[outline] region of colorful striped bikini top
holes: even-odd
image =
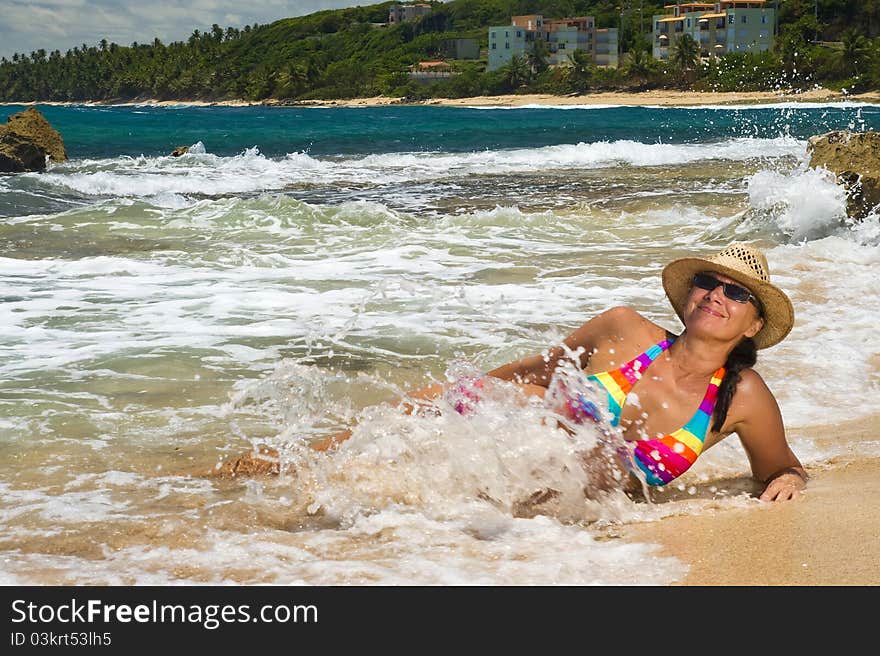
[[[726,371],[722,365],[713,375],[700,405],[693,417],[682,427],[672,433],[660,438],[636,440],[633,461],[645,475],[647,484],[654,486],[664,485],[678,477],[691,467],[701,452],[715,405],[718,389]],[[605,389],[608,395],[608,408],[613,417],[611,425],[618,426],[627,395],[652,362],[675,341],[666,339],[656,344],[640,355],[617,369],[590,375],[587,379],[595,382]]]

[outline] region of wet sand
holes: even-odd
[[[628,526],[622,537],[627,540],[660,544],[664,555],[674,556],[691,567],[686,578],[672,585],[700,586],[880,586],[880,456],[860,457],[857,453],[840,457],[819,466],[807,466],[811,478],[805,495],[794,501],[727,510],[692,516],[673,516],[658,521]],[[880,430],[880,417],[875,416],[843,425],[816,427],[799,431],[805,435],[830,440],[841,434],[849,444],[873,443],[869,451],[876,454]]]

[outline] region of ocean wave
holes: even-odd
[[[443,180],[450,181],[488,175],[563,174],[613,167],[650,167],[712,161],[745,161],[757,158],[804,158],[806,142],[787,136],[772,139],[738,138],[712,143],[643,143],[626,140],[568,144],[530,148],[479,151],[464,153],[420,152],[374,154],[355,158],[317,158],[301,151],[276,159],[266,157],[255,146],[229,158],[195,150],[180,157],[125,157],[97,160],[81,160],[53,166],[37,179],[40,187],[92,197],[147,197],[169,194],[205,196],[341,185],[375,186]]]
[[[750,209],[743,224],[752,228],[765,229],[784,241],[795,241],[820,239],[842,230],[847,230],[846,189],[837,183],[834,174],[819,168],[805,168],[790,172],[782,172],[774,170],[762,170],[749,177],[747,183]]]

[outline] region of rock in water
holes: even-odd
[[[0,173],[14,173],[30,171],[43,171],[46,166],[46,153],[32,142],[14,133],[3,133],[0,125]]]
[[[850,218],[862,220],[880,204],[880,133],[871,131],[860,133],[854,133],[843,130],[836,130],[824,134],[812,137],[808,141],[807,151],[810,156],[810,167],[815,168],[823,167],[835,174],[839,183],[843,184],[847,191],[847,213]]]
[[[11,115],[5,125],[0,125],[0,172],[12,172],[41,171],[45,169],[47,155],[53,162],[62,162],[68,160],[62,137],[36,108],[32,107],[24,111]]]

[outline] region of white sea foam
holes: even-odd
[[[754,158],[803,157],[804,142],[782,135],[772,139],[737,138],[709,144],[649,144],[625,140],[548,146],[535,148],[455,153],[426,152],[377,154],[356,158],[319,159],[303,153],[292,153],[281,159],[266,158],[254,147],[232,157],[221,157],[207,153],[192,152],[181,157],[137,158],[120,158],[112,160],[88,160],[67,165],[44,174],[39,180],[42,184],[91,196],[163,198],[191,194],[221,195],[283,189],[292,185],[315,184],[389,184],[485,175],[584,170],[624,165],[637,166],[678,165],[710,160],[742,161]]]
[[[879,106],[875,103],[846,100],[831,102],[816,102],[786,101],[767,103],[743,103],[719,105],[710,104],[696,105],[678,109],[703,110],[715,110],[727,112],[734,110],[773,110],[794,111],[810,109],[857,109],[868,107]],[[677,109],[671,106],[653,107],[657,109]]]
[[[785,341],[761,354],[761,359],[768,362],[763,368],[780,400],[787,422],[799,426],[863,417],[876,413],[876,405],[867,399],[875,398],[880,388],[880,345],[876,338],[876,326],[880,316],[873,303],[865,303],[863,299],[872,298],[880,263],[880,254],[875,246],[859,245],[847,233],[794,245],[778,246],[768,254],[774,273],[774,281],[790,294],[796,313],[796,322],[791,334]],[[830,308],[846,308],[838,313]]]
[[[673,558],[661,556],[654,545],[598,542],[580,528],[561,526],[546,518],[506,521],[487,517],[462,520],[461,526],[389,509],[373,515],[348,531],[309,531],[293,532],[252,529],[245,532],[208,528],[200,540],[186,544],[164,543],[163,537],[155,537],[152,544],[136,544],[107,551],[101,559],[69,555],[15,553],[6,558],[4,579],[13,585],[38,580],[63,585],[134,585],[267,583],[281,585],[606,585],[623,584],[660,585],[682,579],[688,568]],[[497,536],[479,534],[491,528],[497,532]]]
[[[122,499],[112,497],[104,491],[91,490],[80,492],[70,492],[62,494],[48,494],[41,490],[19,490],[5,484],[0,484],[0,503],[2,503],[2,520],[6,523],[24,514],[35,514],[47,522],[60,523],[97,522],[124,516],[128,504]]]
[[[780,102],[764,103],[735,103],[720,105],[714,105],[710,103],[699,105],[653,105],[640,103],[626,104],[610,104],[600,103],[584,105],[573,104],[535,103],[514,106],[492,105],[468,105],[468,109],[501,110],[510,110],[527,109],[590,110],[634,108],[649,109],[666,109],[679,112],[696,111],[711,109],[726,112],[739,109],[838,109],[880,106],[874,103],[852,100],[842,100],[831,102],[806,102],[781,100]]]
[[[844,100],[829,102],[810,102],[782,100],[778,102],[758,103],[704,104],[682,106],[678,105],[665,105],[638,103],[626,104],[528,104],[513,106],[491,105],[478,105],[468,106],[469,109],[496,110],[543,109],[566,110],[594,110],[632,108],[638,108],[656,110],[690,111],[713,110],[728,112],[732,110],[788,110],[811,109],[847,109],[880,106],[876,103],[851,100]]]
[[[450,216],[413,231],[406,218],[379,205],[357,204],[331,210],[294,202],[290,206],[246,204],[239,200],[224,199],[195,206],[166,226],[216,232],[218,241],[230,236],[229,213],[246,209],[241,229],[257,229],[289,239],[301,239],[303,232],[277,211],[309,214],[322,244],[315,253],[278,249],[273,252],[249,252],[244,243],[231,253],[171,253],[143,260],[121,257],[96,257],[71,260],[0,259],[9,301],[0,305],[0,338],[14,344],[19,357],[0,363],[6,377],[16,377],[38,368],[82,380],[78,368],[108,357],[154,350],[207,349],[233,361],[270,363],[288,336],[304,344],[309,336],[332,336],[337,351],[361,351],[363,335],[390,335],[400,344],[433,343],[449,353],[460,347],[507,351],[511,333],[521,339],[520,348],[541,349],[541,333],[524,331],[521,324],[533,317],[556,326],[576,326],[591,313],[622,302],[653,308],[657,317],[670,321],[660,287],[603,273],[611,242],[565,242],[571,223],[553,212],[527,214],[514,207]],[[789,353],[795,344],[809,344],[823,354],[834,351],[834,360],[824,363],[841,371],[840,390],[848,378],[869,384],[871,377],[856,364],[866,358],[857,347],[870,342],[870,311],[858,299],[870,296],[876,260],[870,236],[877,233],[876,218],[851,227],[838,224],[840,190],[815,170],[788,174],[761,172],[749,180],[749,201],[797,239],[825,230],[838,236],[841,262],[857,257],[844,277],[835,270],[817,270],[825,259],[817,248],[838,242],[821,239],[802,246],[803,262],[790,261],[800,275],[777,274],[795,296],[798,320],[793,337],[810,321],[825,321],[822,301],[851,297],[850,337],[825,347],[806,337],[788,340],[768,353]],[[651,224],[657,231],[658,248],[673,230],[677,241],[698,247],[705,234],[718,229],[716,220],[691,207],[631,216],[632,228],[648,246]],[[782,391],[795,423],[817,417],[815,393],[789,397]],[[841,415],[860,411],[858,400],[830,386],[828,403]],[[613,228],[617,239],[626,236],[629,222],[620,217]],[[368,227],[369,236],[350,232],[356,221]],[[533,269],[511,267],[511,253]],[[573,255],[585,263],[567,273]],[[255,348],[255,343],[268,339],[278,343]],[[797,398],[811,398],[811,403],[800,405]],[[812,351],[794,356],[816,358]],[[827,202],[803,203],[804,197]],[[272,224],[261,221],[272,212]],[[34,280],[46,285],[35,290]]]
[[[823,236],[845,223],[846,215],[846,192],[843,186],[836,183],[834,174],[820,168],[808,168],[789,173],[769,170],[758,171],[747,180],[750,205],[761,213],[770,215],[775,225],[795,240],[808,239]]]

